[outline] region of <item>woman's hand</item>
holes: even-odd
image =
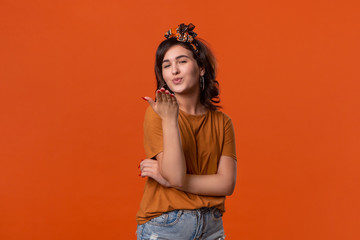
[[[171,187],[179,187],[183,185],[186,172],[186,164],[181,142],[180,132],[178,123],[179,107],[175,96],[163,88],[162,88],[156,92],[156,103],[149,97],[144,97],[144,99],[148,101],[154,111],[158,114],[162,121],[161,120],[163,139],[163,151],[160,158],[158,153],[157,160],[158,160],[157,164],[149,168],[157,170],[152,172],[148,175],[164,186],[169,183]]]
[[[167,90],[164,89],[164,88],[160,88],[162,89],[156,91],[156,102],[152,99],[149,97],[144,97],[145,100],[149,102],[150,105],[156,113],[160,116],[162,120],[177,120],[178,115],[179,107],[174,94],[172,94]]]
[[[149,159],[144,159],[140,164],[141,177],[150,177],[152,178],[160,184],[166,187],[170,187],[170,185],[162,176],[159,171],[159,167],[158,162],[157,160]]]

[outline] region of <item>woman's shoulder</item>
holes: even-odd
[[[151,106],[148,106],[145,111],[144,121],[146,122],[149,121],[153,122],[156,121],[161,121],[161,119],[157,113],[155,112]]]
[[[153,109],[150,105],[146,108],[145,113],[145,117],[156,117],[160,118],[157,113],[153,110]]]
[[[231,121],[231,118],[225,113],[219,110],[209,110],[212,115],[217,118],[222,118],[225,122],[230,121]]]

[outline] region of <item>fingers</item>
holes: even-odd
[[[157,160],[147,159],[143,160],[140,164],[140,169],[142,169],[146,167],[153,167],[154,165],[158,165],[158,164]]]
[[[146,159],[141,162],[139,167],[141,172],[139,175],[139,176],[144,177],[150,177],[154,178],[158,173],[158,164],[156,160],[148,159]]]
[[[163,88],[161,88],[160,91],[161,97],[163,102],[167,102],[167,99],[165,91],[167,91]]]
[[[164,96],[165,94],[167,102],[172,102],[171,98],[170,93],[168,90],[166,90]]]
[[[158,161],[156,160],[150,159],[146,159],[142,161],[141,162],[139,166],[139,167],[142,173],[145,169],[157,169],[158,167]]]
[[[149,97],[143,97],[143,99],[147,101],[152,108],[162,119],[171,118],[177,117],[179,106],[177,102],[176,98],[174,94],[170,93],[170,91],[163,88],[156,90],[156,99],[155,101]]]
[[[163,102],[167,100],[165,95],[164,92],[165,94],[165,89],[163,88],[159,89],[156,91],[156,102],[161,103],[159,102]]]
[[[175,95],[172,93],[169,92],[171,91],[166,90],[163,88],[159,91],[162,91],[160,92],[164,94],[162,95],[166,97],[166,101],[170,102],[171,103],[177,103]]]
[[[170,94],[171,100],[173,104],[177,104],[177,102],[176,98],[174,94]]]
[[[165,102],[176,103],[176,98],[174,94],[169,92],[170,91],[163,89],[165,88],[161,88],[156,91],[156,102]],[[148,101],[150,105],[154,108],[155,106],[155,102],[152,98],[148,97],[141,97],[146,101]]]
[[[175,96],[169,92],[170,91],[163,89],[165,88],[160,88],[162,89],[157,90],[157,95],[158,93],[157,98],[158,96],[160,100],[161,99],[162,102],[170,102],[171,104],[172,100],[172,95]]]
[[[171,187],[171,186],[166,179],[163,178],[159,171],[158,161],[156,160],[150,159],[146,159],[140,162],[139,168],[141,168],[141,172],[139,176],[143,177],[141,178],[147,177],[151,178],[156,181],[160,184],[165,187]]]
[[[158,102],[162,102],[162,94],[160,90],[157,90],[156,93],[156,101]]]

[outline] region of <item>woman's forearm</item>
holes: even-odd
[[[183,151],[181,141],[178,123],[179,106],[176,99],[174,94],[172,94],[167,90],[163,88],[156,91],[156,102],[148,97],[143,98],[148,101],[150,105],[162,120],[163,142],[163,152],[159,153],[156,157],[159,163],[159,171],[163,178],[170,184],[175,187],[182,187],[186,173],[186,165]]]
[[[169,182],[169,184],[175,187],[182,187],[184,184],[186,173],[186,165],[183,151],[181,141],[179,129],[178,125],[178,121],[173,119],[167,120],[164,119],[162,122],[163,134],[163,153],[159,160],[160,171],[162,176]]]
[[[221,156],[218,166],[218,170],[216,174],[204,175],[196,175],[186,174],[184,184],[180,187],[175,187],[178,189],[187,192],[200,195],[219,196],[228,196],[232,194],[234,190],[236,182],[236,171],[237,173],[236,161],[232,157],[226,156]]]
[[[218,174],[208,175],[193,175],[187,174],[184,183],[182,187],[175,187],[178,189],[187,192],[199,195],[218,196],[228,196],[232,194],[234,190],[235,185],[235,181],[230,180],[226,177]]]
[[[184,174],[184,176],[179,176],[184,178],[182,184],[174,184],[175,180],[174,180],[173,176],[167,177],[174,182],[172,183],[161,174],[160,168],[161,162],[170,163],[164,157],[163,152],[157,155],[157,160],[150,159],[146,159],[142,161],[140,165],[141,169],[141,177],[150,177],[152,178],[162,185],[166,187],[172,187],[182,191],[200,195],[217,196],[227,196],[233,193],[236,181],[236,171],[237,173],[236,161],[232,157],[224,156],[221,157],[219,163],[218,170],[216,174],[204,175],[200,175]],[[170,168],[166,173],[179,174],[176,168]]]

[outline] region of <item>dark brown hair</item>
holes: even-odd
[[[196,60],[199,67],[203,67],[205,69],[204,80],[205,85],[204,90],[201,90],[200,97],[200,103],[210,110],[215,110],[222,107],[216,104],[220,103],[219,92],[219,84],[216,78],[216,61],[214,56],[209,47],[205,44],[204,40],[200,40],[199,38],[194,39],[193,42],[197,47],[199,53],[195,53],[193,47],[188,43],[184,42],[180,42],[175,38],[171,38],[165,40],[161,42],[156,52],[155,68],[155,72],[157,83],[157,89],[163,87],[168,90],[171,91],[166,84],[163,78],[162,73],[162,62],[165,55],[168,50],[175,45],[179,45],[191,51],[195,60]]]

